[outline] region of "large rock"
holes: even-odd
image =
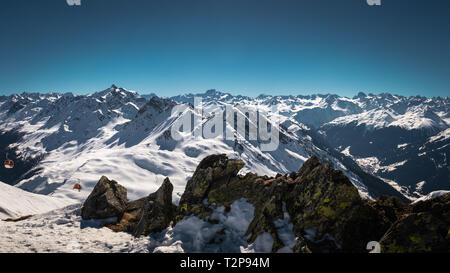
[[[253,242],[258,236],[266,231],[271,231],[274,237],[275,242],[273,250],[275,251],[281,247],[281,242],[277,236],[274,221],[275,220],[283,217],[282,204],[280,197],[280,192],[281,188],[276,186],[278,183],[265,183],[266,177],[261,178],[254,174],[250,173],[244,176],[237,176],[238,172],[245,164],[239,160],[230,159],[224,155],[211,155],[202,160],[198,166],[191,179],[187,182],[186,189],[180,200],[179,211],[178,210],[177,221],[181,220],[184,216],[193,214],[207,220],[213,211],[212,207],[222,206],[229,208],[234,201],[245,197],[255,208],[255,215],[253,220],[250,224],[247,233],[250,237],[248,242]],[[285,177],[278,177],[280,181]]]
[[[314,252],[334,252],[338,251],[351,252],[363,252],[368,242],[378,240],[389,227],[387,219],[367,201],[361,199],[356,188],[342,172],[334,169],[328,164],[321,164],[317,157],[313,156],[301,168],[286,199],[287,207],[294,225],[294,234],[305,237],[309,249]]]
[[[134,236],[147,235],[156,232],[160,232],[169,226],[171,222],[174,218],[175,208],[172,202],[172,196],[173,186],[167,177],[157,192],[150,194],[147,198],[139,221],[134,232]]]
[[[106,225],[111,229],[116,232],[128,232],[134,234],[138,223],[141,218],[148,197],[145,197],[128,203],[126,208],[122,216],[117,223],[110,225]]]
[[[113,180],[109,180],[106,176],[102,176],[98,183],[96,185],[93,190],[84,203],[81,212],[82,219],[86,220],[93,219],[103,219],[107,218],[116,217],[120,218],[125,210],[128,202],[127,197],[127,190],[122,186]]]
[[[199,214],[203,210],[203,206],[202,202],[204,198],[206,198],[211,188],[221,187],[219,185],[227,184],[231,178],[235,178],[240,169],[244,166],[243,162],[238,160],[228,159],[226,155],[223,154],[219,155],[212,155],[203,159],[199,164],[191,179],[187,183],[185,191],[180,200],[180,215],[186,215],[194,213]]]
[[[109,226],[113,231],[124,231],[132,233],[134,236],[147,235],[156,232],[160,232],[169,226],[174,219],[176,206],[172,204],[172,196],[173,186],[168,178],[166,178],[160,188],[156,192],[151,194],[147,197],[131,202],[127,206],[120,220],[117,224]]]

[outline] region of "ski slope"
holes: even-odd
[[[31,193],[7,184],[0,182],[0,219],[15,218],[28,215],[40,214],[66,206],[74,202],[69,199],[65,199]]]

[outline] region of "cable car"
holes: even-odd
[[[5,160],[4,163],[4,167],[8,169],[12,169],[14,166],[14,162],[11,160]]]
[[[4,167],[8,169],[12,169],[14,166],[14,162],[8,158],[8,153],[6,153],[6,160],[4,162]]]
[[[73,187],[74,190],[78,190],[80,192],[82,188],[80,184],[75,184]]]

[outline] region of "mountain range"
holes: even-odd
[[[243,161],[245,166],[240,173],[252,172],[261,175],[274,176],[278,173],[287,174],[298,170],[307,159],[314,155],[345,173],[362,197],[370,199],[383,195],[397,196],[405,201],[413,201],[437,190],[450,190],[450,167],[448,163],[450,126],[450,98],[406,97],[384,93],[377,95],[360,93],[352,98],[335,95],[280,96],[262,95],[255,98],[210,90],[201,94],[188,94],[165,98],[153,94],[143,95],[114,85],[105,90],[86,95],[51,93],[27,93],[0,96],[0,152],[16,163],[14,169],[0,169],[0,181],[33,193],[52,196],[67,203],[84,201],[102,174],[120,182],[127,188],[130,199],[143,198],[160,187],[165,177],[169,177],[174,186],[173,201],[177,204],[197,165],[208,155],[220,153]],[[279,124],[272,124],[272,128],[279,133],[280,143],[275,151],[261,151],[259,140],[250,140],[239,132],[234,124],[225,127],[232,130],[233,139],[207,138],[190,135],[180,140],[173,139],[170,134],[172,126],[186,114],[200,115],[193,106],[195,97],[201,97],[204,109],[229,107],[244,118],[247,126],[252,121],[239,110],[241,106],[265,111],[279,119]],[[173,107],[185,104],[187,109],[182,116],[172,113]],[[85,190],[80,192],[72,190],[75,184],[81,184]],[[270,113],[271,106],[277,106],[278,113]],[[201,120],[203,125],[213,115]]]

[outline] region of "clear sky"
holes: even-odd
[[[366,0],[88,0],[81,0],[81,6],[68,6],[65,0],[1,0],[0,11],[0,94],[28,92],[71,92],[83,94],[105,89],[113,84],[145,94],[153,92],[163,96],[202,92],[213,88],[221,91],[252,96],[260,94],[291,94],[334,93],[351,97],[360,91],[368,93],[389,92],[404,95],[449,96],[450,87],[450,0],[383,0],[380,7],[366,5]]]

